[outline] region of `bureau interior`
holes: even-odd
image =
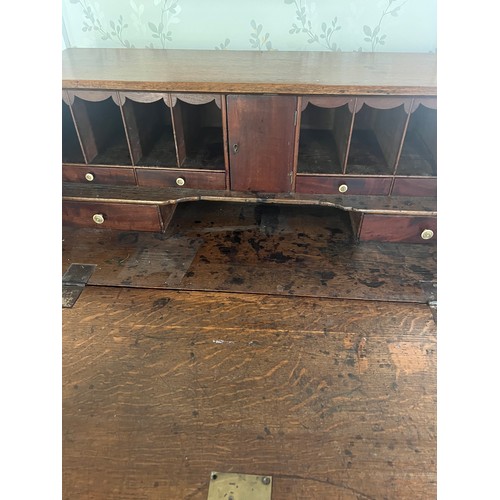
[[[185,168],[215,170],[225,170],[223,117],[221,109],[215,100],[191,103],[182,100],[182,94],[172,97],[173,106],[166,105],[170,100],[167,94],[158,94],[158,98],[152,102],[140,102],[124,97],[121,109],[111,98],[95,101],[75,96],[71,108],[63,101],[62,105],[63,163],[86,163],[96,165],[134,165],[140,167]],[[297,169],[298,174],[396,175],[405,176],[436,176],[437,124],[437,110],[420,104],[409,116],[403,104],[387,109],[380,109],[371,105],[368,99],[353,116],[348,104],[336,105],[325,96],[310,103],[305,96],[306,103],[300,117]]]

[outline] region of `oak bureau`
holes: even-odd
[[[63,51],[62,112],[63,224],[140,231],[163,232],[180,202],[203,200],[331,206],[349,212],[355,239],[429,244],[436,241],[437,118],[436,59],[435,54],[401,53],[282,52],[132,49],[71,49]]]

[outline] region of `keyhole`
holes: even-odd
[[[239,145],[238,144],[234,144],[233,147],[233,151],[235,154],[238,153],[239,149]]]

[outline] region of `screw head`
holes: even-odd
[[[269,485],[270,483],[270,478],[268,477],[262,477],[262,483],[265,485]]]

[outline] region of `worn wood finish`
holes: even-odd
[[[341,301],[224,294],[174,292],[86,286],[74,308],[63,310],[63,400],[63,498],[150,499],[206,499],[211,470],[273,475],[273,500],[288,500],[293,498],[394,499],[436,498],[436,328],[427,305]]]
[[[73,262],[87,262],[99,264],[92,278],[92,284],[99,285],[238,292],[414,302],[428,302],[428,297],[421,284],[436,281],[436,246],[400,244],[364,243],[355,244],[348,214],[330,209],[315,207],[214,203],[180,204],[165,234],[152,234],[91,229],[87,230],[64,228],[63,268]]]
[[[358,177],[314,175],[298,175],[296,183],[296,189],[297,193],[310,193],[335,194],[339,194],[339,186],[344,185],[348,187],[347,195],[388,195],[392,182],[392,177]]]
[[[84,49],[72,48],[64,51],[62,57],[62,88],[80,88],[152,91],[227,93],[340,94],[403,95],[436,96],[436,54],[339,52],[233,51],[165,50],[143,49]]]
[[[95,201],[97,197],[102,201],[120,202],[134,204],[148,204],[157,205],[183,203],[193,201],[221,201],[245,203],[253,203],[293,205],[311,205],[324,206],[357,212],[387,214],[398,214],[432,216],[437,215],[437,203],[435,197],[400,197],[349,195],[312,195],[296,193],[264,193],[256,194],[245,192],[232,192],[212,190],[198,190],[145,187],[88,185],[67,183],[63,183],[62,196],[65,201]]]
[[[297,105],[297,98],[293,96],[232,96],[227,96],[227,113],[229,136],[229,148],[231,179],[231,189],[238,191],[284,192],[291,192],[293,169],[293,152],[295,120]]]

